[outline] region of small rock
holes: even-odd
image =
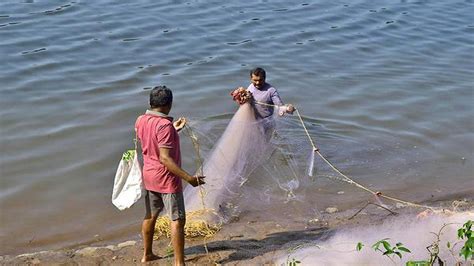
[[[30,257],[40,255],[51,253],[50,251],[39,251],[41,252],[27,253],[16,256],[20,258],[23,257]]]
[[[118,247],[117,247],[113,245],[109,245],[104,248],[108,249],[112,251],[114,251],[118,250]]]
[[[117,256],[115,256],[111,258],[113,259],[111,260],[116,260],[117,258]]]
[[[74,251],[70,250],[66,252],[66,256],[70,258],[73,258],[75,255]]]
[[[341,195],[345,193],[344,191],[341,191],[337,192],[337,194]]]
[[[34,258],[31,262],[31,264],[36,265],[40,264],[41,262],[38,258]]]
[[[335,207],[328,207],[327,209],[326,207],[326,212],[330,214],[338,212],[338,209]]]
[[[134,246],[136,243],[136,241],[127,241],[122,243],[121,243],[116,246],[119,248],[121,248],[130,246]]]
[[[84,256],[92,256],[96,255],[96,251],[100,248],[96,247],[87,247],[85,248],[84,248],[80,250],[76,251],[76,253]]]
[[[240,234],[238,235],[233,235],[229,236],[230,241],[231,240],[235,238],[240,238],[244,236],[245,235]]]
[[[396,203],[396,208],[398,209],[403,208],[406,206],[404,204],[400,203]]]
[[[462,199],[460,200],[456,200],[452,202],[452,206],[455,211],[461,211],[469,207],[469,201],[466,199]]]

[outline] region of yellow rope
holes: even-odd
[[[187,133],[193,144],[194,150],[195,148],[196,155],[198,159],[198,168],[197,172],[198,172],[197,176],[203,176],[203,161],[200,152],[199,144],[196,136],[190,127],[186,124],[185,123],[185,128]],[[200,195],[201,202],[203,209],[206,209],[204,198],[205,193],[203,188],[202,186],[198,186]],[[197,177],[198,181],[200,180]]]
[[[338,169],[328,160],[320,153],[319,148],[317,148],[310,135],[306,127],[298,109],[295,108],[296,113],[307,136],[310,142],[314,152],[316,152],[321,158],[327,164],[336,172],[340,175],[345,178],[345,182],[355,185],[355,186],[364,190],[376,196],[382,197],[393,201],[408,205],[409,206],[424,208],[434,210],[434,208],[426,205],[422,205],[402,200],[393,197],[387,196],[379,192],[374,191],[356,182],[343,173]],[[279,106],[261,102],[255,100],[255,103],[262,105],[274,107],[279,107]]]
[[[298,109],[295,108],[296,114],[297,114],[300,121],[306,134],[307,135],[312,147],[314,152],[317,152],[319,150],[316,146],[311,137],[306,127],[300,114]]]
[[[206,194],[204,188],[199,184],[199,194],[201,199],[202,209],[196,211],[186,212],[186,224],[184,229],[184,233],[187,238],[203,237],[204,246],[206,253],[210,260],[208,247],[207,246],[207,239],[215,235],[222,227],[222,223],[214,224],[210,224],[205,220],[198,217],[211,214],[220,217],[213,209],[207,209],[205,205],[204,198]],[[200,153],[200,149],[197,137],[189,126],[185,123],[185,131],[191,140],[197,156],[197,176],[203,176],[203,160]],[[156,231],[155,239],[160,236],[170,237],[171,233],[170,229],[171,223],[170,218],[163,216],[157,219],[155,226],[155,233]],[[214,260],[210,262],[215,264]]]
[[[198,161],[198,168],[197,172],[199,177],[204,175],[203,168],[203,160],[200,154],[200,150],[199,143],[197,137],[189,125],[185,124],[186,131],[193,144]],[[213,236],[216,232],[220,230],[221,225],[209,225],[206,221],[202,220],[197,220],[193,222],[196,223],[195,228],[205,228],[206,237],[204,239],[204,246],[207,256],[209,256],[209,253],[207,245],[207,238]],[[203,187],[199,184],[199,192],[202,206],[202,210],[192,213],[195,214],[202,214],[202,212],[206,212],[210,211],[217,215],[213,210],[208,210],[205,205],[204,196],[205,198],[205,192]],[[189,230],[188,235],[196,236],[196,233],[193,234],[192,230]],[[189,219],[192,216],[190,215]]]

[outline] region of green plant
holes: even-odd
[[[291,261],[289,260],[287,260],[287,264],[285,265],[290,266],[296,266],[302,263],[300,262],[302,261],[299,261],[294,258],[293,257]]]
[[[303,245],[298,245],[294,247],[293,247],[288,250],[288,256],[286,262],[286,266],[296,266],[302,263],[300,262],[302,261],[297,260],[294,258],[290,259],[291,254],[298,249],[299,249],[305,246]],[[281,264],[282,266],[285,264]]]
[[[432,264],[428,261],[408,261],[406,264],[406,266],[429,266]]]
[[[472,232],[472,224],[473,222],[469,219],[462,227],[457,230],[458,235],[458,239],[466,239],[464,245],[460,251],[459,256],[464,258],[466,260],[473,257],[472,255],[474,240]],[[426,247],[430,254],[429,265],[433,265],[437,261],[439,265],[443,265],[443,260],[439,256],[440,250],[441,236],[443,229],[450,225],[452,225],[455,223],[449,223],[442,226],[438,233],[430,232],[436,236],[436,240],[430,246]],[[462,243],[462,241],[452,243],[447,241],[446,246],[448,250],[456,261],[456,265],[461,263],[456,256],[454,250],[456,245]]]
[[[380,240],[373,244],[372,247],[375,251],[379,251],[383,253],[383,255],[384,255],[390,258],[390,255],[397,255],[401,260],[402,256],[402,252],[411,253],[411,252],[408,248],[404,247],[402,243],[399,242],[394,245],[396,246],[393,246],[388,242],[389,238],[385,238],[385,239]],[[381,245],[383,248],[382,250],[380,247]]]
[[[133,159],[135,154],[135,150],[127,150],[127,151],[123,153],[122,159],[125,161],[127,161],[127,162],[132,160]]]
[[[389,259],[393,261],[393,260],[390,255],[396,255],[401,259],[402,257],[402,252],[411,253],[411,252],[408,248],[404,247],[402,243],[398,242],[393,246],[388,242],[389,238],[385,238],[383,239],[378,241],[372,245],[372,248],[376,251],[381,251],[383,255],[388,257]],[[359,251],[363,248],[364,244],[362,242],[358,242],[356,246],[356,250]],[[381,247],[382,245],[383,249]]]
[[[438,233],[430,232],[436,236],[436,240],[430,245],[426,247],[426,248],[430,254],[429,265],[433,265],[437,260],[439,265],[443,265],[444,264],[443,260],[439,257],[440,249],[441,238],[442,232],[447,226],[452,225],[452,223],[448,224],[444,224],[440,229]],[[451,243],[447,242],[448,249],[450,248],[450,244]]]
[[[174,251],[173,247],[169,246],[167,247],[165,253],[166,251],[166,256],[169,257],[174,255]]]
[[[474,258],[473,252],[474,250],[474,235],[472,231],[474,221],[468,220],[462,227],[457,230],[457,235],[458,239],[464,240],[464,246],[460,249],[459,256],[464,258],[466,261]],[[430,260],[412,261],[408,261],[405,266],[422,266],[433,265],[436,261],[440,265],[444,264],[443,260],[439,257],[442,230],[453,223],[449,224],[444,224],[441,228],[438,233],[430,232],[436,236],[436,239],[430,246],[426,247],[430,255]],[[371,247],[376,251],[380,251],[385,256],[394,262],[391,256],[396,254],[401,260],[403,252],[410,253],[412,252],[401,244],[403,243],[396,243],[394,247],[388,242],[389,238],[385,238],[374,243]],[[455,246],[458,244],[462,244],[462,240],[454,243],[449,242],[445,243],[448,250],[456,261],[456,265],[462,265],[455,253]],[[356,243],[356,250],[360,251],[365,245],[361,242]]]
[[[458,238],[463,240],[466,239],[466,240],[463,247],[461,248],[460,253],[459,255],[465,259],[466,260],[470,258],[473,258],[474,240],[474,236],[472,232],[472,228],[473,222],[472,220],[468,220],[459,230],[458,228]]]

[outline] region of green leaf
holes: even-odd
[[[465,242],[465,246],[472,247],[470,248],[474,247],[474,238],[470,238]]]
[[[385,249],[387,250],[391,250],[391,245],[386,241],[382,241],[382,243]]]
[[[469,229],[470,229],[473,224],[473,221],[472,220],[468,220],[464,225],[466,227]]]
[[[383,239],[378,241],[372,245],[372,248],[377,251],[378,250],[382,251],[379,249],[380,244],[384,243],[382,242],[387,242],[385,241],[389,239],[390,238],[385,238]]]
[[[359,251],[361,250],[364,245],[360,242],[358,242],[356,246],[356,250]]]
[[[450,249],[451,247],[451,243],[449,242],[447,242],[447,248]]]
[[[472,257],[472,251],[468,248],[465,246],[461,249],[461,251],[459,255],[463,257],[464,257],[465,261],[466,260],[470,257]]]
[[[405,247],[400,247],[397,249],[405,252],[410,253],[412,252],[407,248]]]
[[[408,261],[406,264],[406,266],[430,266],[430,262],[428,261]]]
[[[167,256],[169,256],[175,253],[174,252],[174,251],[172,247],[168,247],[167,246],[166,251]]]
[[[374,244],[373,243],[372,248],[375,250],[379,250],[379,245],[382,243],[378,242]]]
[[[399,256],[400,260],[402,257],[402,256],[400,252],[395,252],[396,255]]]

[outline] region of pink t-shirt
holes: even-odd
[[[145,114],[138,117],[135,125],[135,129],[142,148],[143,160],[143,180],[145,189],[148,190],[163,193],[176,193],[182,191],[182,183],[181,178],[172,174],[160,161],[159,147],[170,148],[170,155],[177,164],[181,167],[181,162],[179,136],[172,123],[173,118],[161,113],[148,110]]]

